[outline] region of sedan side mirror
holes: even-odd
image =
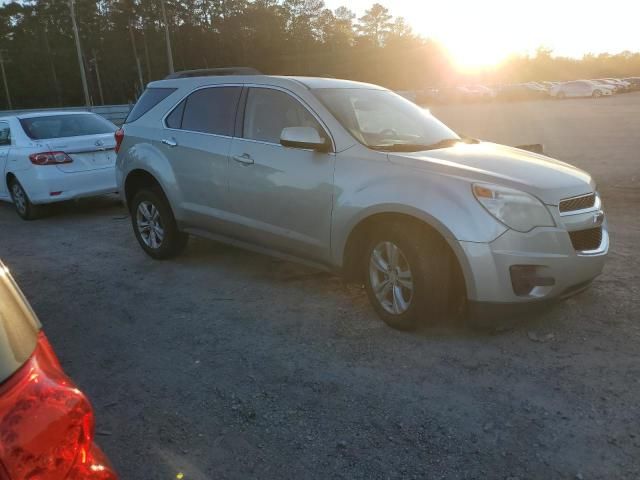
[[[329,143],[326,138],[321,137],[317,130],[312,127],[288,127],[283,129],[280,140],[281,145],[292,148],[305,149],[309,149],[321,152],[329,152]]]

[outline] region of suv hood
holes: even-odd
[[[569,164],[541,155],[511,147],[490,143],[481,142],[477,144],[461,144],[454,147],[421,152],[403,153],[389,153],[388,158],[392,163],[431,170],[435,172],[463,177],[473,181],[493,183],[521,190],[537,197],[545,203],[551,205],[557,205],[563,199],[593,192],[595,188],[595,183],[589,174]]]

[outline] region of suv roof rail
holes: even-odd
[[[250,67],[226,67],[222,68],[199,69],[180,71],[168,75],[164,79],[175,79],[196,77],[217,76],[244,75],[261,75],[261,72],[254,68]]]

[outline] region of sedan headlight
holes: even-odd
[[[497,185],[487,184],[473,184],[473,193],[475,197],[491,215],[507,226],[519,232],[527,232],[536,227],[554,226],[555,224],[551,215],[543,203],[536,198],[524,192]]]

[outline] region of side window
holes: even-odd
[[[213,87],[196,91],[187,97],[182,120],[181,129],[221,135],[232,136],[235,122],[235,118],[238,102],[241,92],[241,87]]]
[[[186,100],[183,100],[179,105],[175,107],[173,111],[167,116],[166,121],[166,126],[170,128],[177,129],[181,128],[184,109],[185,108]]]
[[[251,88],[248,93],[244,119],[243,138],[279,144],[282,130],[287,127],[294,127],[309,126],[315,128],[321,136],[325,136],[324,131],[317,121],[306,108],[290,95],[277,90],[262,88]]]
[[[0,147],[4,146],[8,146],[11,145],[11,134],[9,124],[6,122],[0,122]]]

